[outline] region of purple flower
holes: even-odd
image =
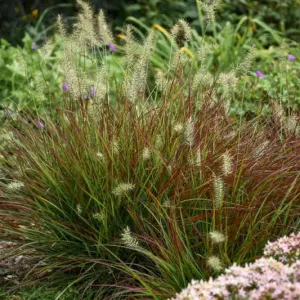
[[[296,59],[296,57],[294,55],[288,54],[288,59],[292,61],[295,61]]]
[[[109,45],[109,49],[113,52],[116,52],[116,46],[114,44],[110,43]]]
[[[41,128],[45,128],[45,124],[40,120],[36,120],[38,121],[36,122],[37,126]]]
[[[89,91],[92,97],[95,97],[96,96],[96,92],[93,86],[91,87],[90,87]]]
[[[83,96],[84,100],[88,100],[88,96],[86,95]]]
[[[257,75],[260,79],[261,78],[265,77],[265,73],[264,75],[261,71],[256,71],[255,74],[256,72],[256,77]]]
[[[32,50],[35,51],[37,50],[37,45],[38,44],[34,43],[32,45]]]
[[[69,85],[67,83],[63,83],[62,85],[62,89],[65,91],[69,91],[70,89]]]

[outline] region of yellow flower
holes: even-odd
[[[180,50],[181,52],[185,52],[186,53],[192,58],[194,58],[194,55],[192,51],[187,48],[183,47],[181,47]]]
[[[117,37],[121,39],[126,39],[126,36],[122,34],[118,34]]]
[[[151,26],[153,27],[151,28],[156,29],[160,31],[167,36],[168,35],[169,35],[166,29],[162,27],[162,26],[158,24],[155,24]]]
[[[32,12],[32,16],[36,18],[38,16],[39,12],[39,10],[38,9],[34,9]]]

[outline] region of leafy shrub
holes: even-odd
[[[132,4],[126,5],[127,16],[131,16],[143,22],[148,26],[152,26],[154,23],[158,23],[165,27],[171,27],[174,22],[179,18],[183,18],[188,20],[194,28],[203,33],[204,29],[204,13],[205,4],[213,3],[220,3],[220,12],[217,16],[217,27],[222,28],[226,22],[230,22],[241,29],[241,36],[245,33],[249,34],[260,43],[266,46],[271,45],[278,41],[275,31],[281,32],[286,37],[300,42],[300,37],[298,28],[300,12],[299,0],[281,1],[277,0],[251,1],[232,0],[216,1],[201,1],[197,0],[177,1],[165,0],[161,1],[155,0],[147,1],[139,0]]]
[[[299,103],[299,92],[297,88],[297,83],[299,79],[298,65],[299,53],[296,42],[289,41],[285,41],[271,29],[268,33],[269,37],[273,34],[280,46],[267,49],[264,48],[264,44],[254,37],[251,32],[242,30],[242,25],[235,26],[228,22],[222,28],[218,22],[206,25],[206,21],[202,36],[193,29],[191,33],[188,41],[181,40],[175,44],[169,30],[156,23],[151,27],[157,32],[155,48],[151,56],[151,62],[155,68],[154,73],[160,74],[170,67],[170,61],[176,52],[180,50],[184,54],[194,61],[196,68],[192,69],[196,73],[200,66],[203,74],[206,73],[202,78],[221,78],[242,63],[248,51],[252,53],[252,60],[253,64],[250,69],[243,73],[239,73],[239,81],[235,90],[235,100],[232,102],[231,113],[243,116],[251,115],[255,116],[263,114],[270,114],[270,100],[275,100],[283,105],[287,112],[298,111]],[[151,32],[150,28],[144,23],[132,17],[129,19],[132,24],[132,28],[136,35],[144,39],[147,33]],[[261,70],[266,76],[260,80],[256,74],[257,70]],[[213,35],[208,35],[207,30],[213,30]],[[253,50],[253,43],[256,47],[256,51]],[[124,35],[119,35],[122,39]],[[214,19],[214,15],[210,18]]]
[[[1,49],[0,64],[1,69],[0,80],[1,88],[0,92],[1,102],[0,106],[1,112],[1,120],[4,116],[8,118],[13,114],[17,112],[29,112],[37,114],[49,109],[54,102],[57,102],[58,97],[57,94],[60,90],[59,83],[61,80],[61,73],[59,70],[58,62],[61,51],[61,42],[56,38],[52,44],[48,43],[41,50],[32,40],[28,34],[23,38],[24,48],[20,49],[12,46],[3,39],[0,45]]]
[[[249,16],[249,25],[254,32],[254,35],[262,33],[257,24],[253,23],[253,19],[257,19],[263,22],[273,29],[282,32],[287,37],[299,42],[300,40],[299,30],[300,4],[299,0],[280,1],[278,0],[248,1],[236,0],[234,1],[224,0],[224,11],[222,12],[232,23],[239,23],[243,16]]]
[[[225,0],[216,2],[221,2],[221,10],[217,17],[217,26],[221,28],[226,22],[230,22],[235,26],[243,25],[241,29],[243,33],[248,32],[254,38],[259,40],[263,45],[269,45],[278,41],[274,35],[267,35],[266,32],[272,32],[279,31],[286,37],[290,38],[299,42],[299,21],[300,11],[299,0],[290,0],[286,1],[272,0],[257,1]],[[135,0],[115,0],[107,1],[91,0],[91,3],[98,9],[104,9],[113,22],[114,26],[121,26],[126,18],[134,17],[149,26],[157,23],[164,27],[170,28],[179,18],[183,18],[189,21],[194,28],[203,33],[204,28],[203,11],[203,4],[213,2],[206,0],[202,1],[194,0],[188,0],[184,1],[180,0]],[[51,0],[45,1],[37,0],[35,1],[26,1],[26,3],[11,1],[0,4],[0,11],[6,13],[1,15],[1,35],[12,43],[18,43],[26,30],[33,36],[35,40],[42,41],[53,31],[53,25],[56,15],[61,13],[68,16],[69,22],[72,23],[72,17],[77,11],[76,6],[73,1],[66,0],[62,3],[56,0]]]
[[[230,109],[232,113],[242,116],[266,114],[270,113],[269,105],[270,99],[277,99],[290,113],[297,110],[299,105],[297,84],[299,76],[298,67],[299,53],[296,48],[297,44],[288,43],[284,49],[274,47],[267,50],[247,31],[242,31],[240,26],[235,27],[228,22],[222,29],[216,24],[216,30],[213,35],[200,35],[192,29],[189,42],[182,40],[178,43],[173,41],[170,31],[155,23],[152,29],[156,31],[154,49],[150,55],[151,64],[149,70],[149,82],[151,89],[154,85],[154,79],[162,75],[165,70],[170,68],[170,62],[179,50],[190,59],[194,60],[192,69],[195,73],[201,66],[206,79],[220,78],[241,63],[247,52],[251,49],[254,40],[257,45],[255,68],[250,73],[252,80],[247,72],[238,75],[248,75],[238,82],[238,86],[235,90],[235,99]],[[61,95],[62,76],[61,71],[62,50],[65,40],[55,37],[55,43],[49,48],[49,43],[44,47],[38,45],[36,50],[31,49],[35,44],[28,35],[24,39],[24,49],[13,48],[2,40],[1,64],[3,71],[0,77],[2,88],[0,93],[3,99],[1,104],[2,118],[14,113],[31,110],[31,114],[40,114],[44,111],[53,110],[50,103],[56,103]],[[126,58],[123,54],[123,40],[126,33],[124,30],[115,55],[106,57],[106,62],[112,71],[110,80],[122,80],[124,74],[120,66],[124,66]],[[130,17],[131,26],[134,36],[144,40],[151,30],[145,24],[138,20]],[[261,80],[257,80],[255,70],[262,70],[267,75]],[[288,54],[294,54],[297,61],[290,61],[286,58]],[[199,53],[199,48],[205,49],[205,59]],[[94,55],[93,59],[102,60],[101,55]],[[91,61],[86,61],[86,68],[92,67]],[[40,83],[45,80],[49,83],[47,87]],[[204,31],[215,26],[208,26]],[[43,90],[48,89],[48,96]],[[245,90],[252,91],[245,94]],[[40,58],[46,54],[46,58]]]

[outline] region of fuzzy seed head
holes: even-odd
[[[127,226],[123,231],[121,235],[121,242],[127,247],[133,249],[138,249],[140,247],[139,244],[139,243],[136,238],[133,237],[131,231],[129,227]]]
[[[119,153],[120,147],[119,146],[119,142],[115,140],[114,142],[113,140],[112,146],[112,150],[114,155],[118,155]]]
[[[280,59],[282,63],[286,63],[286,57],[290,56],[289,55],[289,48],[290,48],[286,41],[284,40],[283,40],[280,45],[278,53],[279,55],[279,59]]]
[[[214,22],[216,13],[219,8],[220,8],[221,2],[220,0],[205,1],[201,1],[197,0],[200,4],[201,7],[205,13],[206,21],[209,25],[210,24]]]
[[[203,87],[205,89],[209,89],[213,84],[214,79],[212,75],[208,72],[202,68],[200,68],[195,75],[194,79],[193,80],[193,85],[192,87],[194,92],[196,92],[199,87]]]
[[[150,160],[151,154],[151,150],[147,147],[146,146],[143,150],[142,156],[144,161],[148,160],[149,158]]]
[[[77,41],[73,38],[66,41],[64,48],[62,63],[61,67],[64,75],[64,82],[67,83],[68,88],[63,87],[64,91],[68,90],[73,99],[83,98],[83,93],[86,89],[87,85],[87,75],[78,68],[78,63],[76,59],[78,56],[76,49],[78,49]]]
[[[136,100],[139,94],[143,92],[145,88],[147,76],[147,59],[145,55],[144,54],[136,64],[132,73],[127,82],[126,87],[129,99],[132,101]]]
[[[167,80],[165,76],[164,72],[163,72],[160,70],[158,70],[155,75],[155,82],[159,91],[163,91],[164,89],[167,85]]]
[[[224,196],[224,185],[223,181],[221,177],[218,177],[214,175],[213,178],[214,197],[214,205],[216,209],[220,209],[222,207]]]
[[[270,141],[268,140],[266,140],[264,141],[255,148],[253,152],[253,156],[257,158],[258,157],[262,156],[264,154],[268,147],[270,143]]]
[[[98,42],[97,43],[97,38],[95,30],[93,15],[93,11],[91,7],[87,2],[79,0],[77,0],[77,3],[81,11],[82,12],[78,14],[76,23],[74,24],[74,28],[73,37],[78,40],[78,42],[82,45],[92,46],[96,46]]]
[[[220,272],[223,268],[222,264],[220,260],[217,256],[211,256],[207,259],[207,263],[209,267],[215,271],[219,272],[219,270]]]
[[[182,67],[186,65],[191,59],[186,52],[181,52],[183,51],[179,50],[174,54],[172,63],[171,68],[171,69],[176,70],[179,68],[177,67]]]
[[[179,123],[177,123],[176,125],[175,123],[174,130],[175,132],[179,134],[180,134],[184,131],[184,127],[183,124]]]
[[[222,163],[223,161],[222,167],[222,171],[224,176],[227,176],[231,174],[232,172],[233,167],[232,166],[232,159],[228,151],[226,151],[222,156]]]
[[[17,191],[21,189],[23,186],[24,188],[24,183],[19,181],[14,181],[12,182],[7,185],[7,189],[11,191]]]
[[[191,117],[190,117],[187,122],[186,121],[184,135],[186,143],[191,147],[194,141],[194,134],[195,136],[194,130],[194,126],[195,126],[194,122]]]
[[[61,15],[58,15],[57,19],[57,23],[58,33],[63,37],[67,36],[66,35],[66,32],[65,27],[63,23],[63,20]]]
[[[298,124],[296,115],[292,114],[294,115],[289,116],[286,120],[286,124],[285,125],[286,129],[290,134],[294,134],[297,133],[297,126]]]
[[[227,98],[231,96],[235,90],[236,87],[238,82],[238,79],[236,75],[236,71],[235,70],[231,70],[231,71],[225,73],[221,73],[219,77],[219,82],[221,85],[223,89],[223,94],[224,98]]]
[[[42,59],[41,62],[46,61],[50,56],[51,58],[51,54],[53,50],[53,45],[51,40],[48,40],[41,48],[39,52]],[[42,72],[41,71],[41,76],[43,76]]]
[[[190,165],[196,167],[200,167],[201,165],[202,159],[201,154],[201,150],[200,146],[199,146],[196,151],[196,153],[190,152],[188,157],[188,161]]]
[[[104,214],[102,213],[95,213],[94,215],[93,213],[93,218],[98,221],[101,222],[104,220]]]
[[[250,70],[257,55],[256,45],[254,44],[253,44],[248,51],[248,52],[243,61],[236,69],[237,76],[238,75],[240,75],[247,74]]]
[[[202,65],[205,61],[206,61],[208,57],[214,50],[215,46],[204,41],[203,40],[200,46],[197,51],[198,57]]]
[[[126,195],[135,188],[134,184],[128,183],[121,183],[113,190],[113,194],[119,197],[121,197]]]
[[[170,206],[170,200],[168,199],[164,201],[162,205],[164,207],[169,208]]]
[[[97,152],[96,155],[99,159],[103,159],[104,157],[103,153],[99,152]]]
[[[202,148],[198,147],[196,155],[195,164],[195,166],[199,166],[197,167],[201,166],[202,160],[201,153],[201,149]]]
[[[82,208],[81,204],[77,204],[76,209],[77,212],[80,216],[82,213]]]
[[[43,99],[44,96],[47,91],[47,85],[44,79],[43,74],[41,71],[39,71],[33,76],[32,80],[34,84],[35,88],[36,91],[39,98]]]
[[[213,244],[217,244],[222,243],[225,241],[225,237],[224,234],[221,233],[217,231],[213,231],[209,233],[210,237],[211,240]]]
[[[157,135],[155,143],[155,147],[158,149],[161,149],[163,146],[163,139],[161,135]]]
[[[274,101],[272,103],[272,113],[274,118],[279,124],[281,126],[283,125],[285,117],[284,109],[283,109],[282,105]]]
[[[103,11],[101,9],[98,14],[98,27],[100,40],[100,44],[103,45],[108,45],[113,44],[113,38],[112,33],[106,21],[106,19]]]
[[[190,39],[191,33],[191,29],[188,23],[184,20],[180,19],[173,27],[171,30],[171,35],[176,41],[179,40],[183,40],[187,41]]]
[[[133,33],[132,26],[131,25],[127,25],[126,27],[125,44],[125,50],[124,48],[125,54],[125,63],[128,70],[128,71],[132,71],[137,60],[141,55],[142,52],[140,48],[141,48],[139,44],[135,41]]]
[[[152,30],[144,42],[143,51],[141,55],[136,59],[134,57],[130,67],[129,75],[126,81],[126,88],[130,101],[133,101],[137,99],[139,95],[143,93],[145,89],[147,81],[147,78],[149,59],[154,43],[154,33]],[[129,57],[129,60],[133,59]]]

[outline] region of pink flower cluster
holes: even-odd
[[[264,250],[264,256],[267,257],[272,257],[284,263],[289,264],[295,262],[300,259],[300,233],[296,234],[293,233],[289,236],[285,236],[281,238],[274,242],[268,242]]]
[[[191,300],[242,299],[255,299],[293,300],[300,299],[300,271],[299,248],[299,235],[295,234],[285,237],[267,245],[264,252],[268,256],[274,254],[276,258],[270,257],[262,257],[251,264],[247,264],[244,268],[235,264],[224,271],[226,273],[214,279],[211,278],[209,281],[192,281],[191,284],[174,298],[171,300]],[[294,254],[299,257],[294,259],[290,257]],[[289,265],[284,263],[290,261]],[[283,258],[284,261],[277,260]]]

